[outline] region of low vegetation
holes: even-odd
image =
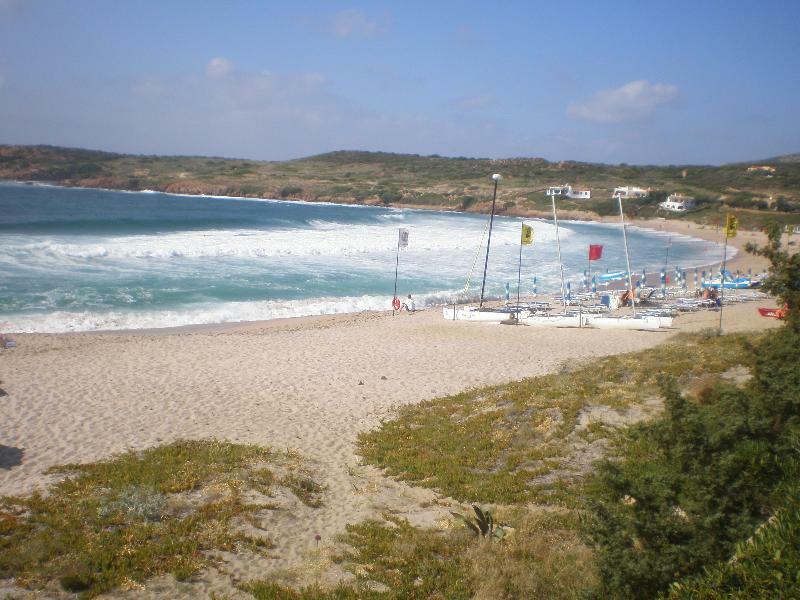
[[[320,501],[321,488],[310,480],[300,459],[291,453],[276,453],[260,447],[215,441],[180,441],[141,452],[129,452],[98,463],[62,466],[51,471],[68,476],[44,494],[37,493],[29,497],[5,497],[0,500],[0,579],[14,577],[17,585],[35,590],[55,586],[91,597],[114,588],[134,589],[149,577],[168,572],[183,581],[214,561],[214,551],[244,549],[261,553],[268,552],[272,544],[265,520],[274,507],[271,498],[278,487],[296,491],[300,480],[301,500],[316,506]]]
[[[666,414],[654,422],[628,428],[615,453],[617,460],[601,463],[585,488],[589,516],[584,529],[585,538],[594,549],[600,581],[595,597],[650,598],[667,591],[671,583],[683,577],[700,575],[706,566],[726,561],[735,553],[737,543],[745,541],[768,516],[786,509],[787,495],[782,486],[794,476],[800,456],[800,446],[797,442],[800,378],[796,373],[788,382],[781,378],[789,363],[800,372],[800,335],[787,326],[758,343],[752,384],[742,388],[728,382],[704,389],[695,401],[682,395],[671,381],[664,381]],[[794,388],[780,390],[785,382]]]
[[[383,424],[382,428],[360,435],[358,448],[366,460],[385,469],[390,475],[431,488],[461,501],[504,504],[532,502],[575,506],[581,495],[568,484],[578,481],[593,459],[599,458],[613,428],[646,415],[638,407],[660,396],[659,374],[672,374],[689,394],[695,394],[698,387],[710,385],[729,368],[749,362],[753,337],[741,335],[723,336],[696,334],[681,336],[671,343],[645,351],[608,357],[557,373],[491,388],[477,389],[400,409],[396,418]]]
[[[436,529],[415,528],[402,519],[387,514],[382,521],[373,520],[349,526],[341,541],[348,549],[334,558],[353,574],[353,580],[329,591],[313,585],[297,591],[266,581],[249,583],[244,588],[260,600],[282,600],[369,599],[394,600],[440,598],[454,599],[543,598],[563,599],[572,598],[594,582],[591,566],[591,553],[580,540],[578,533],[579,521],[574,515],[543,512],[536,514],[517,509],[508,511],[502,517],[517,526],[500,544],[486,539],[478,539],[465,528],[459,526]]]
[[[702,575],[684,579],[671,585],[667,596],[672,600],[711,600],[723,597],[743,600],[785,598],[796,597],[800,584],[800,489],[796,483],[784,492],[786,500],[777,513],[772,517],[750,538],[737,544],[733,556],[707,567]],[[799,474],[794,475],[795,483]]]

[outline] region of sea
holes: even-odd
[[[70,188],[0,181],[0,332],[57,332],[146,329],[205,324],[230,323],[313,315],[390,310],[395,292],[402,300],[412,293],[417,308],[429,308],[449,302],[475,300],[480,296],[486,257],[489,215],[353,205]],[[521,296],[561,292],[555,228],[552,220],[496,216],[493,223],[484,292],[486,298],[516,300],[518,284]],[[626,268],[621,224],[558,221],[564,275],[573,293],[583,289],[590,265],[592,275]],[[632,273],[689,271],[720,261],[722,246],[682,235],[627,226]],[[521,223],[534,227],[534,243],[520,247]],[[602,259],[588,263],[588,244],[602,244]],[[398,249],[399,229],[408,231],[408,247]],[[659,285],[657,276],[649,275],[648,285]]]

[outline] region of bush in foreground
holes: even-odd
[[[797,486],[787,494],[786,485],[796,477],[798,460],[797,439],[800,434],[800,329],[797,311],[800,292],[800,257],[780,250],[780,230],[771,227],[769,246],[755,250],[772,260],[772,271],[764,286],[790,308],[786,325],[758,343],[754,351],[754,378],[745,389],[723,384],[704,390],[696,403],[682,396],[671,381],[665,380],[666,412],[658,421],[630,429],[618,451],[619,461],[604,461],[587,487],[591,516],[586,520],[585,537],[596,550],[600,584],[594,593],[599,597],[650,598],[667,591],[675,580],[701,576],[705,568],[725,564],[769,515],[779,515],[779,522],[761,548],[781,545],[781,536],[794,535]],[[776,579],[755,554],[741,551],[744,560],[736,568],[716,566],[703,586],[722,578],[732,593],[739,593],[755,581]],[[777,560],[796,579],[796,557],[782,560],[779,552]],[[674,594],[683,589],[682,584],[673,588]],[[746,572],[747,580],[736,580]]]

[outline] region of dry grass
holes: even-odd
[[[119,586],[132,587],[157,574],[171,573],[179,580],[186,579],[212,562],[210,551],[246,549],[262,553],[272,546],[262,521],[272,508],[268,498],[277,486],[299,489],[294,483],[303,468],[298,456],[278,453],[256,446],[213,441],[181,441],[140,452],[129,452],[98,463],[60,467],[53,470],[69,476],[52,487],[47,495],[37,494],[26,498],[8,497],[0,499],[0,578],[14,578],[19,586],[35,589],[55,586],[90,597]],[[321,488],[303,474],[302,496],[319,504]],[[292,472],[290,484],[283,484],[276,473]],[[255,534],[240,533],[242,523],[256,527]]]

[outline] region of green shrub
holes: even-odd
[[[281,198],[285,198],[300,195],[303,191],[301,187],[297,186],[285,186],[280,190],[280,194]]]
[[[772,519],[755,533],[752,538],[737,545],[736,551],[730,560],[723,560],[708,568],[703,575],[682,580],[673,584],[669,589],[668,598],[675,600],[710,600],[724,597],[745,600],[758,599],[795,598],[800,587],[800,511],[800,487],[795,483],[787,492],[785,502]],[[800,456],[796,449],[795,456]]]
[[[719,384],[700,393],[696,403],[680,395],[673,381],[665,381],[666,408],[664,416],[656,422],[632,428],[618,450],[620,461],[604,461],[586,488],[590,513],[583,530],[587,541],[595,548],[600,582],[594,593],[599,597],[650,598],[665,592],[676,579],[699,576],[705,568],[728,561],[742,541],[750,537],[767,515],[781,512],[785,495],[780,491],[796,478],[797,439],[800,434],[800,328],[797,323],[797,302],[800,295],[800,256],[781,251],[779,228],[770,228],[770,245],[761,249],[749,248],[771,259],[772,269],[764,287],[790,306],[788,323],[761,341],[754,350],[754,376],[746,389]],[[770,572],[753,572],[750,579],[771,578]],[[790,527],[795,508],[786,509]],[[733,574],[727,584],[735,585]]]

